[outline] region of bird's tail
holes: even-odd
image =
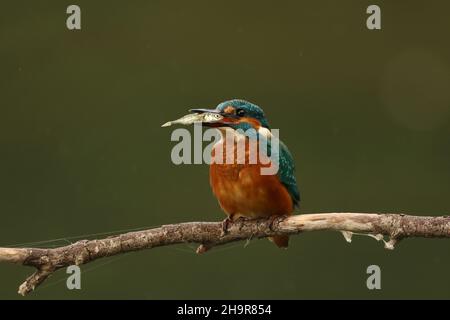
[[[279,236],[269,237],[270,242],[271,241],[280,248],[287,248],[289,243],[289,236],[288,236],[282,235],[284,236]]]

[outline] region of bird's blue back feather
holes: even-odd
[[[298,207],[300,200],[300,194],[298,189],[296,180],[295,175],[295,166],[293,158],[287,147],[284,143],[280,141],[280,146],[279,167],[278,176],[281,182],[287,189],[292,199],[294,206]]]
[[[288,148],[282,141],[278,139],[279,145],[278,166],[278,170],[277,175],[279,178],[281,183],[285,186],[291,197],[295,207],[298,207],[300,202],[300,196],[295,175],[295,163],[293,158]],[[272,161],[278,158],[273,154],[271,139],[269,139],[267,143],[267,154],[272,157]],[[262,139],[267,140],[262,135],[258,134],[258,139]]]

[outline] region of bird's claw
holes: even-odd
[[[269,217],[268,222],[269,229],[272,231],[274,231],[273,227],[275,222],[280,216],[274,215],[273,215]]]
[[[231,222],[232,224],[232,220],[229,217],[225,218],[222,222],[222,228],[221,237],[225,236],[228,232],[228,229]]]

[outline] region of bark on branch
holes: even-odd
[[[70,245],[50,249],[34,248],[0,248],[0,262],[8,262],[31,266],[37,269],[19,288],[19,294],[26,295],[32,291],[53,273],[59,269],[72,265],[82,265],[103,257],[108,257],[127,252],[182,243],[199,243],[197,253],[202,253],[213,247],[236,241],[267,237],[275,235],[288,234],[297,234],[301,232],[312,231],[330,230],[342,232],[346,240],[350,242],[352,233],[359,233],[366,234],[384,242],[387,249],[393,249],[397,241],[409,237],[450,237],[450,217],[446,216],[438,217],[426,217],[397,214],[344,213],[323,213],[319,214],[305,214],[273,219],[250,220],[245,221],[239,220],[230,224],[227,233],[223,234],[221,222],[195,222],[166,225],[156,228],[122,234],[115,236],[97,240],[82,240]],[[389,237],[388,241],[384,241],[384,236]]]

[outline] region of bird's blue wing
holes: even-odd
[[[294,206],[298,207],[300,200],[300,194],[297,186],[297,182],[295,176],[295,164],[293,158],[286,145],[279,139],[279,148],[280,152],[279,157],[279,167],[278,176],[281,182],[287,189],[292,199]]]
[[[297,182],[295,176],[295,165],[294,160],[290,152],[285,144],[281,140],[277,139],[279,144],[278,151],[279,149],[278,156],[273,153],[277,151],[272,147],[272,141],[263,136],[258,134],[258,139],[263,140],[261,142],[267,146],[267,153],[272,159],[272,161],[278,159],[278,170],[277,175],[281,183],[285,186],[291,197],[294,207],[298,207],[300,202],[300,194],[297,186]]]

